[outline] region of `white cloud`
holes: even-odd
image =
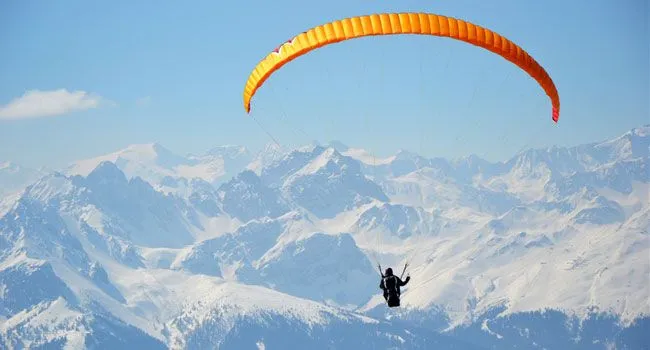
[[[69,112],[97,108],[102,100],[101,96],[92,95],[85,91],[76,91],[70,92],[66,89],[58,89],[49,91],[31,90],[26,92],[20,97],[16,98],[7,104],[0,106],[0,120],[33,118],[53,116],[65,114]]]

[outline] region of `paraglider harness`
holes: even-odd
[[[401,281],[407,267],[409,263],[406,263],[403,270],[399,280],[398,280],[396,275],[392,274],[388,276],[384,275],[381,268],[381,264],[378,264],[379,271],[382,278],[380,286],[383,290],[383,295],[389,307],[400,307],[400,297],[401,293],[400,288],[399,281]],[[407,276],[407,283],[409,278]]]

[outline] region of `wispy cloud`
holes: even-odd
[[[101,97],[87,92],[78,90],[71,92],[66,89],[59,89],[50,91],[32,90],[26,92],[20,97],[16,98],[5,105],[0,106],[0,120],[19,119],[46,117],[61,115],[71,112],[97,108],[103,100]]]

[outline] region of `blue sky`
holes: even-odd
[[[385,156],[402,147],[428,156],[458,157],[473,153],[491,160],[504,160],[523,148],[581,144],[616,136],[634,127],[649,123],[649,66],[648,2],[643,0],[501,1],[370,1],[348,0],[316,1],[113,1],[107,2],[62,0],[57,2],[15,1],[0,3],[0,160],[12,160],[29,166],[62,166],[73,160],[100,155],[137,143],[159,142],[177,153],[199,153],[217,144],[240,144],[255,150],[272,141],[265,130],[284,146],[302,145],[313,140],[326,141],[335,139]],[[411,36],[365,38],[328,46],[295,60],[273,75],[253,98],[252,115],[264,126],[262,130],[242,107],[242,88],[253,66],[280,43],[313,26],[344,17],[374,13],[424,11],[461,18],[492,29],[519,44],[544,66],[557,85],[563,106],[559,125],[550,121],[551,103],[538,85],[516,66],[482,49],[449,39]],[[26,92],[40,90],[30,97]]]

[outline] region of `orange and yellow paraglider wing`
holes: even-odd
[[[469,43],[486,49],[497,54],[515,64],[537,81],[551,100],[553,109],[552,116],[556,123],[559,118],[560,103],[557,89],[547,72],[523,49],[506,38],[490,30],[462,20],[434,14],[420,13],[391,13],[387,14],[375,14],[348,18],[320,25],[302,33],[281,45],[263,59],[254,69],[247,80],[243,95],[245,111],[250,112],[250,105],[252,97],[269,76],[284,65],[297,57],[323,46],[345,40],[367,36],[409,34],[438,36],[451,38]]]

